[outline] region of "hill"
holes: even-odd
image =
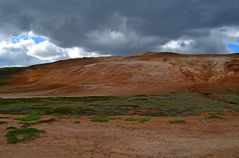
[[[22,68],[8,68],[0,69],[0,96],[16,97],[31,96],[100,96],[123,95],[134,95],[154,93],[159,93],[185,91],[195,91],[205,93],[209,91],[231,90],[239,88],[239,55],[193,55],[170,53],[171,52],[161,53],[148,52],[131,56],[119,57],[111,57],[89,58],[74,59],[59,61],[53,63],[38,65]]]

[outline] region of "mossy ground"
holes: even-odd
[[[187,122],[185,120],[177,119],[173,119],[175,120],[170,120],[169,123],[172,124],[183,124]]]
[[[23,121],[36,121],[40,119],[41,119],[41,117],[37,115],[29,115],[27,116],[16,118],[16,120]]]
[[[2,120],[0,120],[0,125],[6,124],[7,122],[8,121]]]
[[[101,117],[94,117],[90,120],[93,122],[109,122],[110,120],[110,118],[103,116]]]
[[[133,115],[156,116],[189,116],[198,115],[202,113],[209,112],[222,113],[226,109],[230,109],[235,111],[239,111],[239,93],[227,93],[227,96],[224,96],[223,100],[218,100],[192,92],[183,92],[179,93],[172,93],[153,95],[125,96],[120,96],[118,97],[114,96],[81,97],[72,97],[38,98],[30,98],[8,99],[0,99],[0,114],[25,114],[48,115],[54,115],[58,116],[65,115],[93,116],[111,116],[132,114]],[[210,94],[212,95],[219,96],[223,94]],[[137,111],[141,111],[141,113],[137,113]]]
[[[209,119],[224,119],[224,117],[222,115],[218,114],[212,114],[207,117]]]
[[[44,131],[33,128],[20,128],[22,129],[14,128],[9,128],[7,134],[6,133],[7,140],[9,144],[15,144],[21,142],[29,141],[34,139],[40,136],[40,134],[44,132]]]
[[[141,118],[135,117],[128,117],[130,118],[126,118],[125,121],[136,122],[134,121],[142,123],[149,121],[150,121],[151,118],[147,117],[139,117]]]

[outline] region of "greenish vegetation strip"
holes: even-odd
[[[175,120],[170,120],[169,123],[172,124],[183,124],[187,122],[185,120],[177,119],[173,119]]]
[[[31,90],[19,90],[13,89],[10,89],[6,90],[0,90],[0,94],[11,94],[24,93],[28,93],[33,91]]]
[[[221,115],[217,114],[212,114],[207,117],[209,119],[223,119],[225,118]]]
[[[105,117],[95,117],[90,120],[93,122],[109,122],[110,118],[103,116]]]
[[[150,121],[151,118],[147,117],[142,117],[144,118],[140,117],[128,117],[130,118],[126,118],[125,121],[129,121],[133,122],[131,121],[136,122],[134,121],[142,123],[149,121]]]
[[[229,92],[224,95],[218,93],[210,94],[208,95],[219,96],[224,96],[222,101],[220,100],[210,99],[210,97],[201,95],[193,92],[182,92],[180,93],[172,93],[153,95],[124,96],[107,96],[85,97],[61,97],[39,98],[29,98],[7,99],[0,99],[0,114],[22,114],[51,115],[59,116],[66,115],[93,116],[110,116],[129,115],[156,116],[189,116],[198,115],[202,113],[209,112],[222,113],[226,109],[230,109],[234,111],[239,111],[239,93]]]
[[[24,128],[27,128],[31,126],[45,123],[50,124],[51,124],[57,120],[54,118],[49,118],[51,119],[43,120],[35,121],[25,122],[21,122],[17,123],[23,126],[20,127]]]
[[[0,125],[6,124],[7,122],[8,121],[2,120],[0,120]]]
[[[23,121],[36,121],[40,119],[41,119],[41,117],[37,115],[27,115],[29,116],[19,117],[21,118],[16,118],[16,120]]]

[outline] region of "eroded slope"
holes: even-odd
[[[207,89],[207,88],[211,89],[223,87],[229,87],[237,88],[239,79],[238,75],[239,69],[239,55],[182,55],[171,53],[146,53],[138,55],[125,57],[88,58],[77,59],[55,62],[55,63],[33,66],[25,69],[8,78],[9,85],[0,87],[3,90],[10,89],[11,91],[18,90],[29,90],[30,93],[26,93],[26,95],[130,95],[150,93],[181,91],[192,89],[196,90]]]

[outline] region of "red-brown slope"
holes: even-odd
[[[27,93],[27,95],[130,95],[160,92],[180,91],[193,88],[197,90],[211,89],[223,87],[227,86],[237,88],[239,87],[239,55],[183,55],[171,53],[145,53],[137,55],[125,57],[88,58],[61,61],[49,64],[39,65],[30,67],[14,75],[9,81],[11,82],[10,86],[0,88],[3,89],[18,89],[31,90],[31,93]]]

